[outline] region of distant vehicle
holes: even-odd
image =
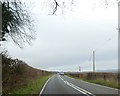
[[[59,75],[64,76],[64,72],[60,72]]]

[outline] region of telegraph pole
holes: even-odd
[[[81,72],[81,67],[79,65],[79,72]]]
[[[93,51],[93,72],[95,72],[95,51]]]

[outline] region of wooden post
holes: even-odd
[[[81,67],[79,65],[79,72],[81,72]]]
[[[95,72],[95,51],[93,51],[93,72]]]

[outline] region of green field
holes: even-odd
[[[34,81],[23,87],[12,91],[10,94],[12,94],[12,96],[16,96],[16,94],[39,94],[41,90],[45,83],[52,75],[48,75],[50,76],[44,76],[40,78],[35,81]]]

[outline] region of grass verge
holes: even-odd
[[[92,80],[82,79],[80,79],[85,81],[88,82],[93,83],[105,86],[114,88],[119,89],[120,89],[120,86],[118,86],[118,82],[114,82],[101,80]]]
[[[47,75],[49,76],[45,76],[41,77],[34,81],[23,87],[12,91],[10,94],[39,94],[39,93],[47,80],[53,75]]]
[[[90,80],[83,78],[75,77],[70,75],[66,75],[72,78],[78,79],[81,80],[88,82],[97,84],[105,86],[114,88],[119,89],[120,89],[120,87],[118,83],[118,82],[107,81],[103,80]]]

